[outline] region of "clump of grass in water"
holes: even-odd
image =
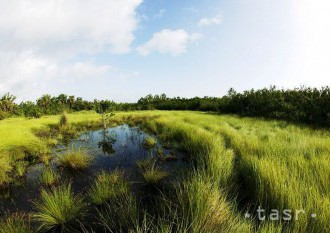
[[[50,168],[45,168],[40,177],[40,179],[41,183],[50,187],[51,186],[55,185],[59,180],[59,174],[57,172]]]
[[[29,224],[26,223],[24,219],[24,216],[16,214],[5,219],[0,222],[0,233],[31,233],[32,231],[32,230],[29,225]]]
[[[142,179],[142,183],[146,186],[156,186],[160,184],[168,175],[168,173],[164,171],[159,167],[156,165],[156,161],[152,158],[148,158],[150,159],[141,160],[137,162],[137,165],[140,169],[139,173]]]
[[[74,170],[81,170],[87,168],[91,162],[92,158],[88,153],[88,151],[89,150],[80,148],[78,149],[73,149],[72,147],[72,149],[64,154],[60,155],[59,154],[59,158],[58,162],[60,165],[60,166],[68,168]]]
[[[78,228],[79,224],[79,219],[83,214],[86,206],[82,197],[80,196],[76,196],[73,192],[70,185],[52,189],[51,191],[41,190],[41,199],[35,203],[36,213],[33,214],[33,218],[38,224],[38,230],[43,231],[51,231],[72,232]]]
[[[108,201],[112,198],[115,198],[127,194],[129,190],[129,186],[127,182],[124,180],[124,176],[123,172],[116,170],[116,171],[109,173],[104,172],[104,171],[98,175],[92,187],[90,192],[90,196],[92,203],[97,205],[101,205]]]
[[[157,141],[154,137],[150,137],[150,136],[146,138],[145,139],[143,144],[145,148],[150,149],[154,147],[157,143]]]

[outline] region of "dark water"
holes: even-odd
[[[91,165],[83,171],[73,173],[69,171],[56,166],[56,158],[52,161],[51,166],[59,172],[61,184],[70,182],[76,192],[86,192],[96,174],[102,171],[111,171],[116,169],[120,169],[124,171],[129,180],[133,182],[137,179],[137,174],[136,161],[148,158],[151,156],[156,156],[156,151],[162,151],[164,155],[173,154],[170,150],[165,149],[158,143],[151,149],[146,149],[143,144],[146,137],[150,136],[136,127],[129,127],[127,124],[113,128],[91,131],[81,134],[79,138],[71,140],[65,145],[60,145],[54,148],[54,154],[60,154],[72,148],[81,148],[88,149],[90,155],[93,159]],[[20,180],[0,190],[0,215],[6,212],[28,212],[33,211],[33,201],[37,200],[40,193],[41,188],[45,188],[39,182],[40,175],[45,166],[41,164],[37,164],[29,169],[26,175]],[[183,155],[176,154],[178,160],[174,162],[170,162],[162,164],[163,169],[169,171],[172,175],[184,168],[185,163],[181,161]]]

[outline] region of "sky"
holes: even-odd
[[[82,97],[89,100],[98,99],[109,99],[120,102],[134,102],[144,95],[166,93],[169,97],[220,96],[226,94],[231,87],[238,91],[254,88],[258,89],[275,85],[280,88],[291,88],[303,86],[320,87],[330,85],[330,0],[154,0],[0,0],[0,95],[9,92],[17,96],[19,101],[26,100],[34,100],[44,94],[57,95],[61,93]]]

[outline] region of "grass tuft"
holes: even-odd
[[[38,229],[42,231],[52,231],[71,232],[77,230],[79,225],[79,219],[82,215],[84,211],[85,206],[83,198],[74,194],[72,190],[70,185],[66,186],[62,186],[57,188],[53,188],[51,191],[43,190],[41,192],[41,199],[35,203],[36,213],[33,215],[34,219],[38,224]]]
[[[117,170],[110,173],[102,172],[98,175],[90,191],[90,197],[93,204],[97,205],[101,205],[113,198],[115,198],[127,194],[129,190],[129,186],[127,182],[125,181],[123,172]]]
[[[60,165],[60,166],[74,170],[81,170],[87,168],[91,162],[92,158],[89,154],[87,149],[81,149],[83,148],[75,149],[72,148],[72,149],[64,154],[60,155],[59,154],[59,158],[58,162]]]
[[[150,137],[150,136],[146,138],[145,139],[143,144],[145,148],[150,149],[154,147],[157,143],[157,141],[154,137]]]
[[[50,168],[45,168],[42,173],[40,177],[40,182],[45,185],[50,187],[58,183],[59,179],[59,174],[57,172]]]

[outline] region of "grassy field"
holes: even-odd
[[[187,154],[191,163],[190,169],[178,183],[174,184],[171,192],[163,192],[157,203],[157,220],[146,215],[134,220],[123,217],[124,211],[120,215],[126,224],[130,223],[130,228],[137,232],[153,231],[158,232],[315,232],[330,232],[330,132],[326,130],[317,130],[302,126],[297,126],[281,121],[273,121],[197,112],[171,111],[118,112],[112,120],[117,124],[125,123],[139,125],[143,129],[154,134],[164,144],[169,144]],[[12,118],[0,121],[0,167],[3,181],[11,168],[15,166],[8,157],[16,147],[23,147],[33,151],[46,150],[51,143],[47,140],[36,136],[35,130],[58,124],[60,116],[50,116],[37,119]],[[90,124],[94,121],[100,122],[100,116],[92,111],[83,113],[68,114],[68,121],[77,124]],[[259,205],[265,212],[266,220],[258,220],[258,214],[256,210]],[[100,213],[101,221],[105,227],[111,223]],[[283,219],[288,210],[292,219]],[[278,216],[281,221],[271,221]],[[247,210],[251,216],[245,217]],[[130,209],[129,213],[136,210]]]

